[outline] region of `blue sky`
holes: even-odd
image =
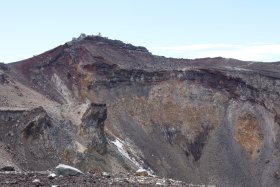
[[[139,1],[125,0],[48,0],[44,1],[32,0],[0,0],[0,60],[7,63],[28,58],[65,43],[81,33],[90,34],[101,34],[112,39],[118,39],[128,43],[147,47],[152,53],[169,57],[188,58],[195,58],[220,56],[245,60],[268,61],[280,61],[280,1],[276,0],[143,0]]]

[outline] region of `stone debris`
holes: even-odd
[[[149,176],[149,174],[147,170],[141,168],[137,170],[135,174],[137,175],[135,176]]]
[[[107,177],[105,178],[110,178],[110,174],[106,172],[102,172],[102,176]]]
[[[274,174],[274,177],[279,180],[280,178],[280,171],[276,171]]]
[[[35,179],[32,181],[33,185],[34,183],[36,187],[43,186],[43,184],[42,184],[40,179]]]
[[[35,179],[31,182],[35,183],[39,183],[41,181],[39,179]]]
[[[25,172],[5,173],[7,172],[0,173],[0,186],[15,186],[13,187],[21,186],[48,186],[52,187],[65,186],[78,186],[89,187],[93,186],[104,187],[110,186],[123,187],[144,187],[142,186],[149,187],[165,186],[172,187],[208,187],[207,185],[193,184],[188,183],[164,178],[160,178],[156,176],[136,176],[132,173],[122,174],[109,174],[110,178],[104,176],[105,172],[94,173],[94,174],[87,173],[83,175],[73,176],[65,176],[57,177],[54,179],[49,178],[50,174],[49,171],[43,171],[39,172]]]
[[[54,173],[50,173],[48,176],[49,179],[54,179],[56,176],[56,174]]]

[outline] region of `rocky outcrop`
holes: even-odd
[[[51,132],[54,127],[50,119],[45,110],[41,107],[32,110],[22,109],[12,109],[4,110],[0,111],[1,118],[0,123],[2,142],[4,142],[7,147],[8,152],[9,152],[14,163],[22,169],[28,169],[37,170],[40,168],[44,169],[48,169],[50,166],[59,161],[59,155],[52,142],[53,142],[52,138],[57,138]]]
[[[2,74],[0,71],[0,84],[5,84],[9,83],[8,79],[6,74]]]
[[[2,70],[6,71],[10,69],[8,65],[1,62],[0,63],[0,70]]]
[[[89,151],[93,149],[95,151],[96,151],[102,155],[104,155],[107,151],[107,141],[105,136],[104,127],[104,121],[106,120],[107,116],[107,109],[105,104],[99,104],[92,103],[90,106],[83,115],[81,120],[82,122],[79,128],[79,135],[84,137],[85,138],[90,141],[87,147]]]
[[[26,115],[34,115],[34,118],[33,118],[24,125],[22,131],[21,129],[24,139],[27,139],[25,140],[31,139],[31,141],[33,141],[42,137],[46,131],[50,128],[52,128],[53,125],[50,118],[46,112],[42,107],[38,107],[40,108],[36,108],[31,111],[31,114],[24,114]],[[29,116],[27,117],[30,118]]]

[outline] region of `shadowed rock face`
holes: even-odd
[[[104,127],[104,121],[106,120],[107,116],[107,109],[105,104],[95,104],[93,102],[83,115],[81,120],[82,124],[80,126],[79,136],[80,135],[85,137],[91,141],[88,146],[89,149],[92,149],[103,155],[107,152],[107,141],[105,136]]]
[[[22,132],[24,139],[32,139],[29,141],[34,141],[35,139],[39,139],[44,133],[45,130],[52,127],[51,119],[50,119],[45,110],[41,107],[39,108],[37,108],[30,112],[35,113],[36,113],[36,116],[32,119],[26,123],[25,127],[23,128]]]
[[[214,184],[218,186],[279,186],[280,182],[276,177],[280,167],[280,141],[279,134],[280,112],[280,70],[279,63],[244,62],[232,59],[210,58],[192,60],[167,58],[154,56],[142,47],[137,47],[117,41],[96,36],[94,37],[83,37],[30,59],[7,65],[0,72],[8,83],[0,84],[1,116],[0,126],[1,130],[1,143],[10,147],[10,151],[3,150],[18,168],[23,169],[40,170],[49,168],[61,162],[75,166],[83,171],[102,170],[116,173],[136,170],[142,167],[160,176],[178,179],[198,184]]]
[[[0,122],[1,134],[1,140],[5,145],[4,149],[8,152],[14,161],[18,168],[22,169],[35,170],[39,170],[39,168],[43,170],[49,168],[50,166],[54,166],[54,162],[59,162],[57,150],[55,148],[52,144],[53,138],[57,138],[52,129],[54,128],[51,120],[45,110],[41,107],[30,110],[24,110],[20,109],[16,110],[1,110],[0,114],[1,118]],[[51,155],[52,159],[47,157]]]

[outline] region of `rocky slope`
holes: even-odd
[[[77,176],[68,176],[52,178],[48,176],[46,172],[21,172],[23,173],[15,172],[6,173],[0,173],[0,187],[9,187],[13,186],[16,187],[20,186],[31,187],[63,187],[91,187],[95,186],[102,187],[112,186],[117,187],[156,187],[160,186],[177,187],[205,187],[205,185],[200,185],[188,184],[184,182],[172,180],[172,179],[159,178],[150,176],[136,176],[129,173],[125,174],[113,175],[106,175],[99,173],[88,173],[83,175]]]
[[[0,65],[0,144],[0,165],[11,164],[18,170],[46,170],[60,163],[70,164],[84,171],[107,171],[115,173],[134,171],[142,167],[159,176],[176,179],[197,184],[211,184],[219,186],[280,186],[280,141],[279,137],[280,111],[280,63],[265,63],[249,62],[220,58],[209,58],[192,60],[167,58],[153,55],[144,47],[137,47],[117,41],[97,36],[82,36],[77,39],[35,57],[15,63]]]

